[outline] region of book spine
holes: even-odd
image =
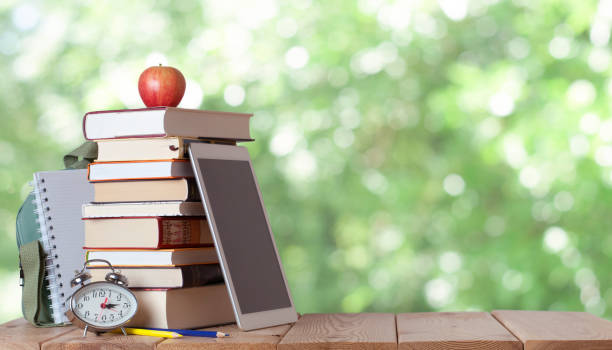
[[[223,277],[221,269],[219,264],[203,264],[201,265],[192,265],[184,266],[180,267],[183,279],[183,288],[201,286],[223,282]]]
[[[50,293],[48,297],[50,301],[51,313],[54,323],[63,323],[68,322],[65,312],[66,310],[61,298],[62,292],[61,292],[57,276],[57,270],[60,266],[55,263],[55,259],[58,255],[55,242],[55,237],[51,223],[52,217],[51,208],[48,204],[47,190],[45,184],[45,179],[35,174],[33,185],[35,212],[37,216],[38,228],[41,237],[40,241],[46,256],[45,261],[45,271],[46,287]]]
[[[89,141],[92,139],[89,139],[87,134],[86,129],[87,118],[89,114],[90,113],[86,113],[83,117],[82,122],[82,130],[84,137],[84,138]]]
[[[198,219],[187,219],[165,218],[158,218],[159,240],[158,248],[166,248],[189,247],[201,246],[206,244],[206,242],[201,242],[201,236],[202,226],[207,224],[204,220]]]
[[[197,185],[197,184],[194,178],[189,178],[187,179],[188,191],[186,201],[199,201],[201,200],[199,191]]]
[[[179,159],[187,159],[189,158],[188,151],[188,147],[189,141],[187,141],[183,138],[179,137],[178,140],[179,148],[178,152],[179,156]]]

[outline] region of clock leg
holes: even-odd
[[[122,332],[124,335],[125,336],[127,336],[127,333],[124,327],[120,327]]]
[[[86,337],[88,329],[88,325],[85,325],[85,327],[83,333],[83,337]]]

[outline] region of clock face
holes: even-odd
[[[102,329],[108,329],[115,328],[125,323],[135,315],[137,308],[137,302],[135,297],[130,291],[125,288],[115,284],[107,282],[95,282],[86,285],[74,293],[71,299],[71,304],[72,312],[82,321],[94,327]]]

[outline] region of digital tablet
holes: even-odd
[[[237,323],[241,329],[248,330],[261,328],[293,322],[297,321],[297,315],[288,287],[269,222],[247,149],[239,146],[198,143],[191,143],[189,151],[190,158],[207,218],[233,307]]]

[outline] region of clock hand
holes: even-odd
[[[118,304],[109,303],[105,305],[106,310],[107,309],[111,309],[119,305],[120,304]]]
[[[101,309],[102,309],[98,315],[98,318],[97,316],[96,320],[97,322],[100,318],[103,312],[106,307],[106,304],[108,300],[108,297],[106,297],[104,302],[101,305]]]

